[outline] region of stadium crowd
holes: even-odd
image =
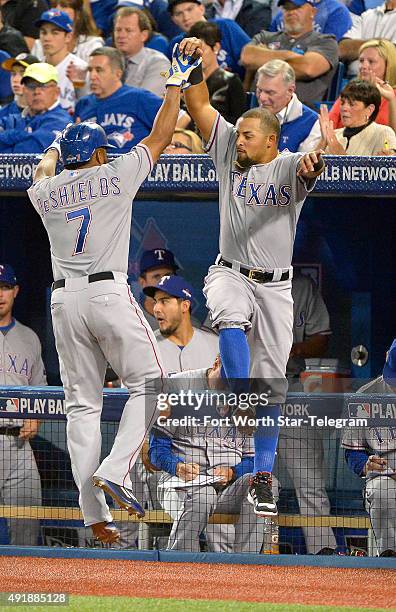
[[[396,0],[371,2],[368,11],[360,0],[282,0],[274,1],[194,0],[90,0],[0,0],[0,153],[42,153],[69,123],[90,120],[100,123],[118,154],[127,152],[149,134],[162,99],[173,46],[185,36],[200,38],[203,44],[203,72],[213,107],[234,126],[245,110],[257,106],[275,113],[281,126],[279,150],[306,152],[319,148],[332,155],[388,156],[396,154]],[[260,552],[264,534],[264,520],[255,516],[245,498],[252,465],[252,451],[249,436],[225,442],[221,433],[197,433],[195,437],[182,428],[154,428],[143,455],[130,477],[141,484],[146,508],[167,510],[174,520],[170,535],[160,544],[170,549],[197,551],[202,547],[202,533],[206,533],[205,546],[212,551]],[[208,319],[203,324],[192,317],[193,289],[178,273],[177,260],[172,252],[159,248],[144,252],[139,265],[140,305],[155,334],[168,373],[177,376],[186,370],[198,370],[201,385],[214,388],[221,365],[218,360],[218,338]],[[347,465],[359,476],[368,476],[365,501],[376,536],[379,555],[396,556],[394,471],[386,475],[394,453],[385,449],[388,433],[373,441],[368,432],[345,431],[343,436]],[[278,450],[294,485],[301,514],[318,516],[330,514],[330,504],[325,488],[323,439],[303,429],[281,434]],[[294,337],[287,373],[291,389],[301,390],[300,373],[305,369],[305,359],[324,357],[330,332],[329,314],[317,287],[307,277],[293,279],[294,315]],[[172,142],[165,150],[166,155],[204,154],[197,128],[185,108],[181,110]],[[11,311],[19,287],[12,268],[0,264],[0,331],[4,337],[16,326]],[[334,554],[338,546],[332,528],[304,527],[307,552],[314,554]],[[19,448],[15,458],[25,453],[36,482],[35,505],[41,504],[41,492],[29,441],[38,431],[25,433],[29,423],[3,422],[25,441],[19,447],[13,437],[8,444]],[[3,503],[15,501],[13,492],[21,483],[10,476],[16,469],[2,462],[0,495]],[[386,376],[362,392],[391,392],[396,363],[394,345],[388,358]],[[239,512],[241,520],[234,526],[208,524],[210,514]],[[212,476],[211,486],[197,486],[193,493],[184,485],[196,477],[201,469]],[[127,548],[136,546],[137,532],[129,527],[120,539]],[[12,543],[21,543],[15,521],[10,526]],[[36,378],[24,379],[20,384],[46,383],[41,371]],[[37,540],[37,529],[31,521],[28,541]],[[34,337],[35,358],[41,367],[40,350]],[[115,386],[116,376],[108,376]],[[297,468],[306,465],[306,473]]]
[[[318,144],[328,153],[339,155],[394,155],[396,147],[394,131],[396,124],[396,21],[393,1],[371,3],[367,11],[363,3],[337,0],[285,0],[262,2],[247,2],[187,0],[152,0],[143,4],[129,0],[42,0],[38,2],[2,1],[0,16],[0,54],[2,59],[0,85],[0,130],[1,152],[41,153],[70,121],[95,120],[101,124],[120,153],[128,151],[148,134],[164,93],[165,76],[173,46],[185,36],[194,36],[203,40],[203,67],[212,105],[233,125],[247,108],[261,106],[276,114],[282,126],[280,150],[307,151]],[[198,132],[186,111],[181,110],[177,128]],[[34,61],[44,66],[33,69],[33,76],[23,73]],[[45,129],[49,120],[53,128]]]

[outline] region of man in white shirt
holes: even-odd
[[[126,69],[125,84],[142,89],[146,89],[159,96],[163,96],[165,85],[165,76],[161,76],[171,67],[168,59],[163,53],[144,46],[152,30],[150,22],[146,14],[139,9],[132,7],[121,7],[116,14],[114,24],[114,45],[125,57],[127,65]]]
[[[69,52],[68,46],[72,39],[73,22],[65,12],[56,9],[52,9],[42,13],[41,18],[35,23],[39,28],[41,41],[46,62],[56,67],[59,76],[60,98],[60,105],[71,114],[73,114],[78,96],[72,81],[68,78],[67,73],[68,66],[71,62],[78,68],[86,70],[88,66],[87,63],[75,55]],[[81,91],[78,95],[83,95],[88,92]]]
[[[260,107],[265,108],[276,115],[281,125],[281,131],[279,143],[279,151],[286,149],[292,152],[308,152],[315,149],[321,138],[321,132],[317,113],[300,101],[295,92],[295,71],[286,61],[275,59],[265,63],[257,72],[256,96]]]
[[[358,55],[360,46],[366,41],[372,39],[385,39],[396,43],[396,0],[388,0],[382,5],[365,11],[360,16],[354,15],[352,28],[345,34],[339,45],[339,50],[340,60],[349,64],[348,73],[351,77],[357,75],[358,71]]]

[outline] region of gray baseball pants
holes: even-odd
[[[214,513],[221,513],[240,514],[239,520],[235,527],[235,537],[232,552],[240,552],[259,553],[263,542],[264,520],[254,514],[253,507],[247,500],[247,493],[249,485],[249,474],[246,474],[218,493],[212,486],[197,487],[175,490],[158,486],[158,498],[164,510],[170,514],[174,521],[168,543],[167,549],[200,552],[199,537],[206,527],[210,516]],[[211,552],[230,552],[229,537],[229,531],[226,524],[223,538],[219,529],[207,530],[208,547]]]

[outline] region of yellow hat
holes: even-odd
[[[37,82],[45,84],[51,81],[58,83],[59,79],[57,69],[53,66],[47,63],[40,62],[29,65],[26,69],[23,75],[21,82],[23,83],[25,79],[30,78],[36,80]]]

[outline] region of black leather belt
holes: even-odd
[[[274,272],[265,272],[261,270],[251,269],[240,267],[239,272],[248,278],[258,283],[266,283],[274,281]],[[229,268],[233,268],[233,264],[221,258],[218,263],[218,265],[224,266]],[[290,276],[290,270],[282,273],[281,277],[276,281],[282,281],[289,280]]]
[[[21,427],[0,427],[0,435],[6,435],[16,437],[18,437],[21,429]]]
[[[91,283],[104,280],[114,280],[114,276],[113,272],[102,272],[98,273],[92,274],[88,276],[88,283]],[[59,288],[65,287],[66,281],[66,279],[60,279],[58,280],[53,282],[52,285],[52,291]]]

